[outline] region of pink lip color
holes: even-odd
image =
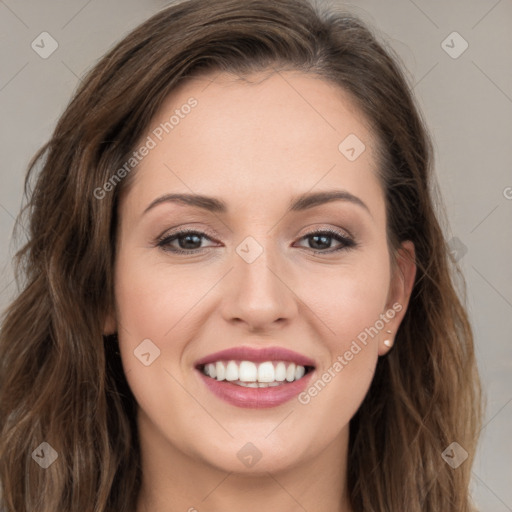
[[[246,346],[240,346],[214,353],[200,359],[195,363],[195,367],[208,389],[218,397],[229,403],[238,407],[253,408],[263,408],[274,407],[292,399],[304,390],[308,384],[314,371],[309,372],[297,381],[289,382],[285,381],[283,385],[263,388],[251,388],[237,385],[227,381],[219,381],[203,374],[200,367],[209,363],[220,361],[240,361],[244,360],[253,362],[278,361],[292,362],[297,365],[314,367],[315,363],[312,359],[290,350],[279,347],[254,348]]]
[[[303,391],[307,386],[314,372],[310,372],[297,381],[287,382],[279,386],[260,388],[252,388],[239,386],[228,381],[219,381],[205,375],[199,370],[197,370],[206,385],[216,396],[233,405],[239,407],[256,409],[274,407],[280,405],[293,398]]]
[[[227,361],[232,360],[239,361],[244,360],[256,362],[275,361],[288,361],[303,366],[315,366],[315,362],[309,358],[293,351],[279,347],[255,348],[245,346],[241,346],[217,352],[202,358],[195,363],[195,367],[202,365],[219,361]]]

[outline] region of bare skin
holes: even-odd
[[[142,453],[143,483],[136,512],[203,511],[209,512],[278,510],[282,511],[351,512],[346,486],[348,425],[368,390],[378,358],[386,354],[406,310],[415,275],[415,264],[399,256],[399,272],[392,269],[387,241],[384,195],[375,171],[373,135],[346,93],[317,77],[290,71],[250,76],[251,83],[226,74],[197,78],[173,91],[154,120],[147,135],[193,97],[198,103],[160,140],[137,167],[134,182],[121,202],[115,282],[116,308],[105,325],[105,332],[118,331],[123,367],[139,407],[137,419]],[[318,392],[300,402],[296,397],[278,406],[258,409],[237,407],[215,396],[205,385],[194,363],[212,352],[243,345],[256,348],[274,346],[285,347],[315,360],[314,382],[330,371],[331,380]],[[143,213],[156,198],[169,193],[202,194],[224,200],[227,212],[213,212],[189,205],[164,201]],[[344,190],[361,201],[334,200],[300,211],[286,211],[292,200],[303,193]],[[348,355],[355,340],[391,309],[394,316],[352,356]],[[353,133],[367,148],[352,162],[338,148],[340,142]],[[160,350],[160,355],[146,367],[133,352],[147,338]],[[263,252],[250,264],[235,250],[250,236]],[[201,231],[205,237],[175,239],[162,248],[157,243],[179,229]],[[262,457],[250,468],[236,454],[250,442]],[[352,246],[333,237],[314,238],[328,228],[355,242]],[[414,256],[414,247],[407,241],[400,252]],[[341,356],[344,362],[340,371],[332,369]],[[201,252],[193,253],[190,243],[195,241]],[[173,248],[190,252],[183,254],[172,253]]]

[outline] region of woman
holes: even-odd
[[[24,286],[4,317],[0,343],[0,478],[6,511],[98,511],[259,510],[459,512],[472,510],[468,488],[480,419],[479,384],[468,317],[456,293],[436,204],[431,143],[408,84],[395,58],[355,16],[334,10],[322,11],[301,0],[215,1],[188,0],[163,10],[131,32],[89,72],[59,122],[50,141],[33,157],[27,178],[29,239],[18,255]],[[43,164],[31,191],[29,184],[38,161]]]

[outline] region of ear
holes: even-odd
[[[393,317],[386,324],[381,334],[379,341],[379,356],[384,355],[389,351],[392,346],[399,327],[405,315],[415,280],[417,267],[415,261],[415,251],[414,244],[410,241],[404,241],[401,245],[397,252],[395,262],[392,266],[391,279],[389,291],[386,306],[385,314],[387,318]]]

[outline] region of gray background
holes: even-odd
[[[345,5],[375,27],[383,38],[397,51],[406,66],[434,140],[436,170],[446,204],[451,230],[446,237],[459,239],[452,243],[464,271],[468,286],[468,306],[476,338],[478,360],[486,391],[488,404],[481,442],[473,474],[473,490],[476,501],[483,511],[498,512],[512,511],[512,444],[510,440],[512,421],[512,236],[512,0],[437,1],[415,0],[380,1],[365,0]],[[131,29],[169,3],[162,0],[82,0],[4,0],[0,0],[0,114],[1,118],[0,213],[0,309],[4,309],[15,294],[11,261],[14,249],[11,243],[14,219],[21,205],[23,176],[30,157],[47,140],[84,72],[94,65],[103,53]],[[46,59],[41,58],[30,45],[45,30],[58,42],[58,49]],[[452,53],[462,49],[460,38],[445,40],[455,30],[470,46],[456,59],[445,51],[446,45],[453,46]]]

